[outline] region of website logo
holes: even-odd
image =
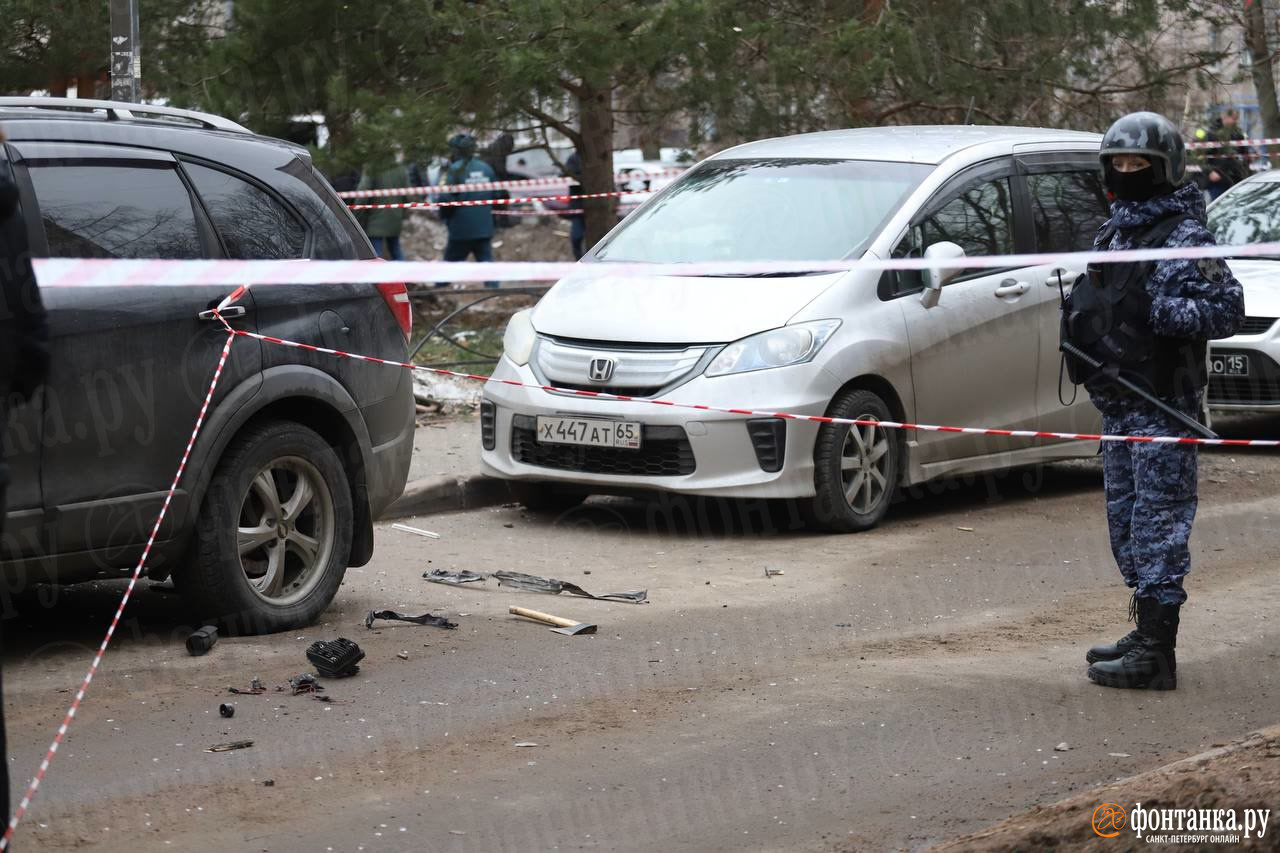
[[[1127,811],[1121,806],[1114,803],[1104,803],[1095,809],[1092,816],[1092,827],[1096,834],[1105,838],[1110,838],[1118,836],[1125,826],[1128,820]]]

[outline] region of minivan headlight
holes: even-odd
[[[706,377],[712,377],[774,368],[803,363],[812,360],[840,325],[840,321],[832,319],[795,324],[755,335],[728,345],[715,357],[705,371]]]
[[[508,359],[518,366],[528,365],[537,336],[531,318],[532,309],[525,309],[514,314],[510,319],[504,333],[503,341],[504,353]]]

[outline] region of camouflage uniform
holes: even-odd
[[[1106,442],[1103,448],[1107,517],[1113,553],[1127,585],[1137,590],[1138,596],[1155,598],[1162,604],[1181,604],[1186,598],[1181,579],[1190,571],[1189,539],[1197,505],[1197,454],[1195,445]],[[1204,340],[1230,336],[1239,328],[1244,316],[1243,290],[1224,262],[1217,260],[1170,260],[1157,263],[1145,286],[1153,301],[1150,318],[1153,331],[1164,336]],[[1106,249],[1117,250],[1133,248],[1133,239],[1149,225],[1172,214],[1185,213],[1195,218],[1181,222],[1166,242],[1167,247],[1213,246],[1215,242],[1202,223],[1205,216],[1203,194],[1190,183],[1173,193],[1142,202],[1115,201],[1109,222],[1119,228]],[[1088,387],[1092,400],[1102,414],[1106,434],[1141,435],[1191,435],[1144,400],[1118,394],[1111,386],[1091,383]],[[1202,399],[1170,399],[1165,401],[1194,417],[1201,409]]]

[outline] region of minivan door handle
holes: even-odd
[[[1005,298],[1021,296],[1030,290],[1030,286],[1025,282],[1012,279],[1007,279],[1001,282],[1001,286],[994,291],[994,295],[999,298]]]
[[[219,313],[223,319],[229,319],[243,317],[247,314],[247,307],[240,305],[231,305],[223,308],[215,314],[215,310],[211,309],[198,313],[197,318],[202,321],[216,321]]]
[[[1045,281],[1046,286],[1051,287],[1057,287],[1061,284],[1063,288],[1067,289],[1071,288],[1073,284],[1080,274],[1075,271],[1064,268],[1054,268],[1049,274]]]

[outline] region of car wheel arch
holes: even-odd
[[[353,522],[352,566],[364,565],[372,555],[372,520],[366,491],[370,438],[355,401],[338,381],[326,373],[303,365],[284,365],[266,369],[230,391],[211,411],[188,463],[188,473],[193,479],[181,485],[188,497],[182,517],[172,529],[183,542],[189,541],[192,523],[201,506],[218,462],[234,439],[246,429],[265,420],[276,419],[299,422],[316,431],[337,451],[347,471],[356,515]],[[154,577],[168,576],[170,560],[156,561]]]
[[[875,374],[863,374],[845,382],[830,398],[832,403],[847,392],[855,390],[866,390],[879,396],[889,408],[894,419],[903,423],[906,418],[906,410],[901,397],[891,382],[882,376]],[[899,478],[905,478],[908,469],[907,460],[909,447],[904,430],[896,430],[901,462],[899,469]]]

